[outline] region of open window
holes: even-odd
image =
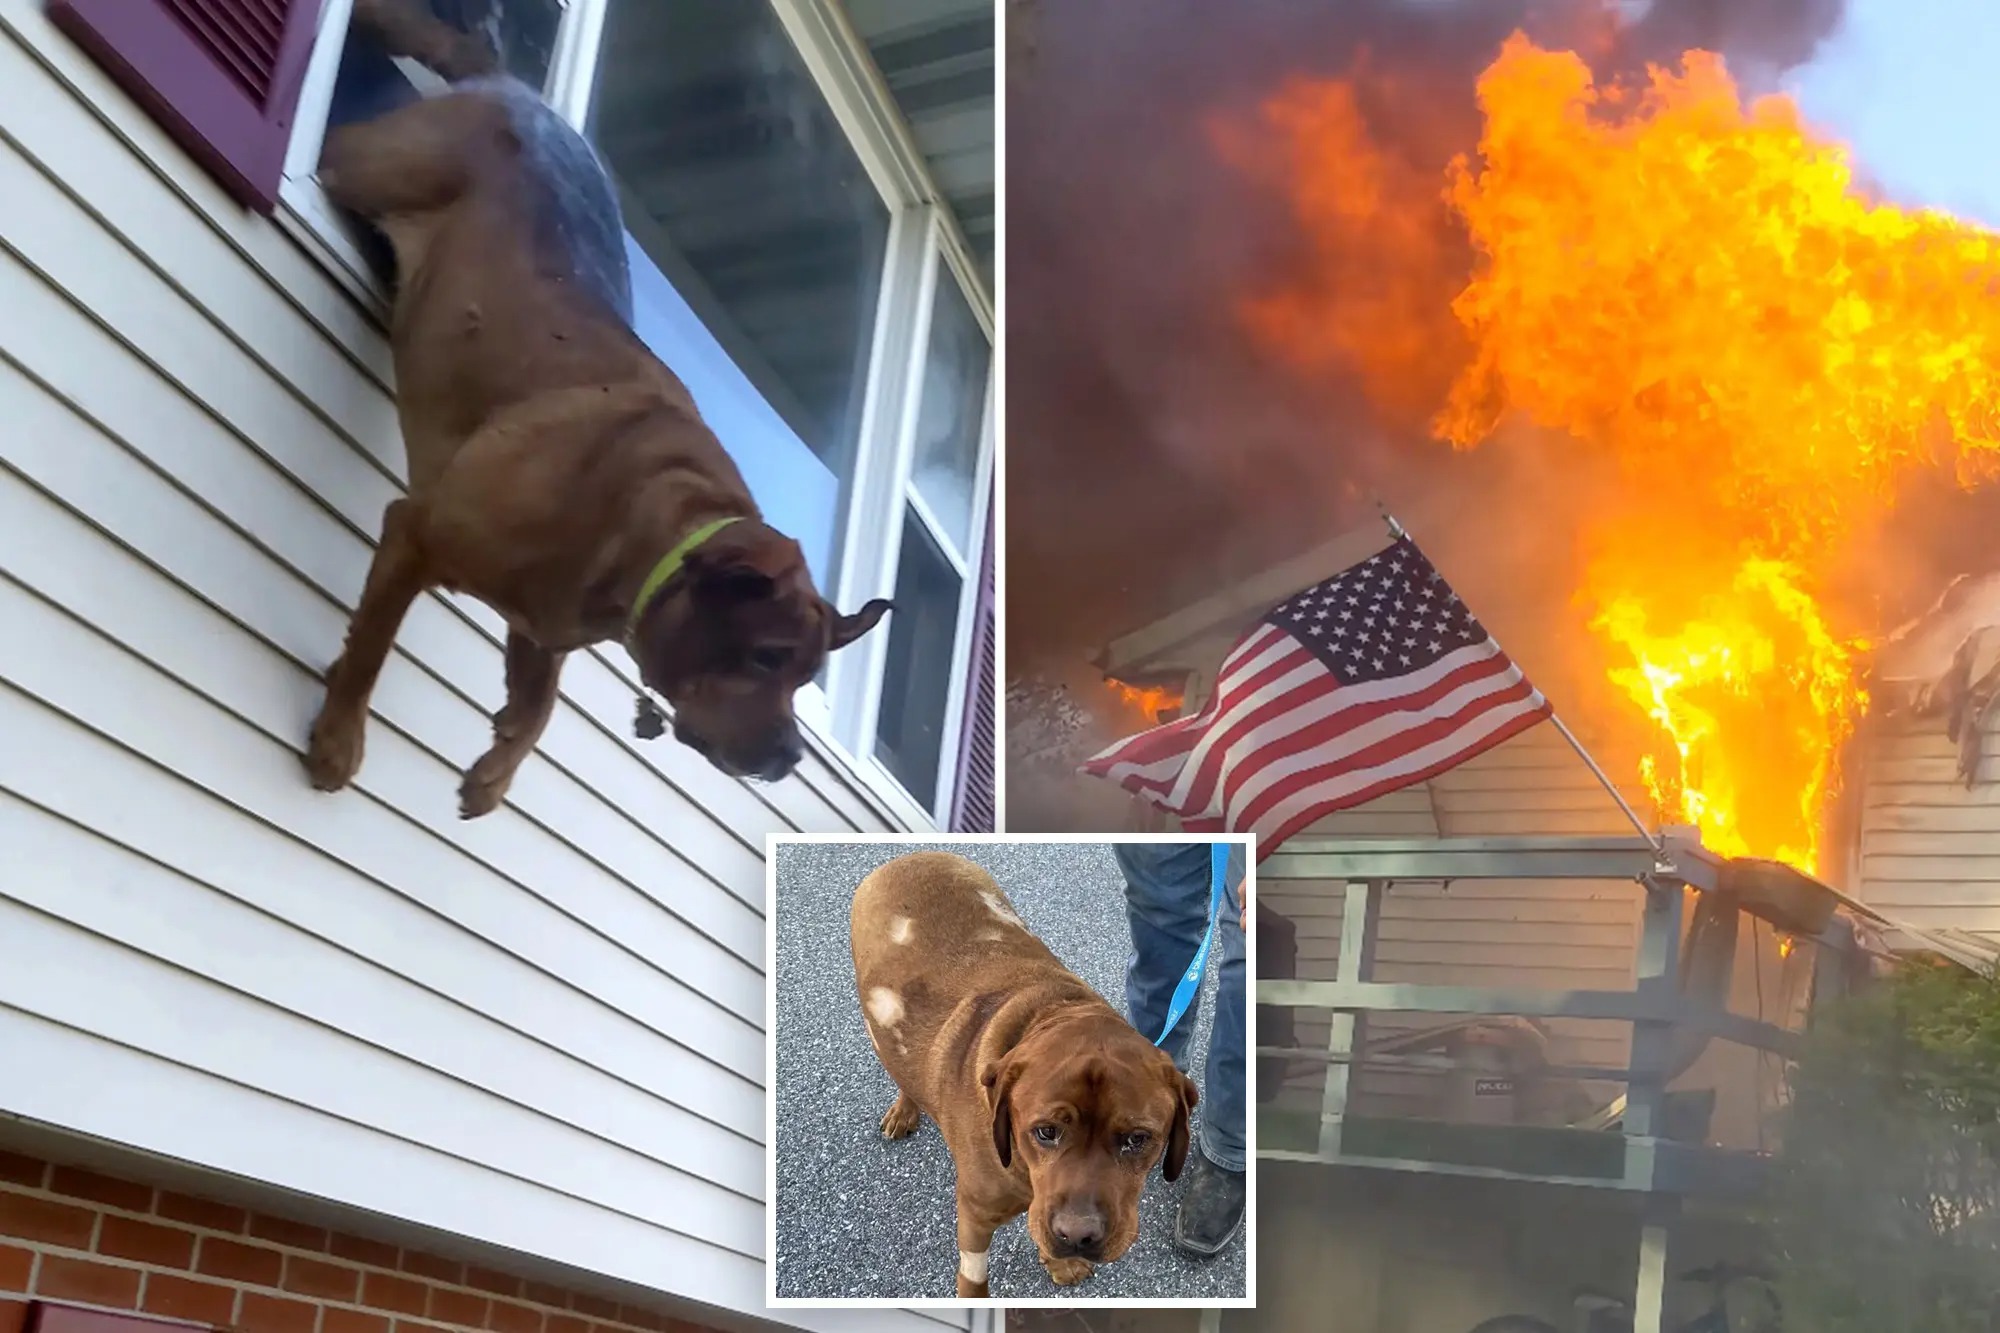
[[[491,42],[509,74],[532,85],[595,145],[620,194],[635,285],[636,331],[682,378],[773,524],[799,539],[820,588],[844,609],[881,595],[898,603],[886,625],[838,655],[798,702],[805,724],[907,824],[990,823],[992,744],[967,730],[994,725],[990,569],[992,300],[963,225],[869,52],[914,47],[858,30],[840,0],[423,0],[443,21]],[[386,245],[329,203],[314,176],[326,132],[438,90],[437,76],[349,31],[354,0],[51,0],[51,13],[247,207],[269,213],[362,301],[383,312],[394,275]],[[952,0],[895,11],[963,44],[980,38]],[[992,117],[990,80],[985,98],[963,109]],[[982,59],[992,67],[990,24]]]

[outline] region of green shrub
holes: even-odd
[[[1773,1238],[1780,1263],[1788,1333],[1995,1333],[2000,1330],[2000,980],[1925,961],[1912,961],[1882,982],[1818,1016],[1795,1074],[1773,1201]]]

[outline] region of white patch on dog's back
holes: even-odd
[[[903,916],[899,916],[892,919],[889,926],[888,934],[891,942],[900,945],[909,943],[913,930],[913,919]]]
[[[1011,925],[1025,929],[1025,924],[1021,918],[1011,910],[1004,899],[996,892],[982,889],[979,894],[994,916]]]
[[[866,1009],[871,1019],[881,1027],[893,1029],[900,1023],[905,1013],[903,1001],[896,991],[886,987],[875,987],[869,991],[866,1002]]]

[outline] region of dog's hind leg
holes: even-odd
[[[490,98],[458,92],[416,102],[370,120],[341,126],[329,132],[316,173],[322,186],[336,205],[373,220],[400,214],[420,214],[449,206],[471,183],[473,164],[495,151],[517,151],[506,109]]]
[[[546,649],[517,631],[509,631],[505,652],[507,701],[494,716],[494,742],[485,754],[466,772],[460,791],[460,816],[469,820],[494,810],[503,799],[518,768],[536,746],[552,714],[558,697],[558,685],[565,654]]]
[[[898,1095],[879,1123],[884,1138],[895,1140],[907,1137],[916,1131],[921,1121],[921,1112],[917,1105],[908,1095],[899,1090]]]
[[[499,55],[487,41],[476,35],[464,33],[441,20],[415,0],[355,0],[351,20],[351,29],[370,32],[389,55],[411,58],[451,82],[499,72]]]
[[[322,791],[336,791],[347,785],[361,768],[369,699],[407,610],[426,585],[422,553],[416,532],[419,516],[410,499],[398,499],[385,508],[382,539],[369,570],[360,601],[351,620],[341,654],[327,671],[324,701],[312,727],[304,761],[313,785]]]

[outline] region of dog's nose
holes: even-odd
[[[777,781],[789,775],[798,765],[804,757],[805,747],[801,736],[795,731],[781,738],[775,747],[772,754],[760,771],[760,776],[769,781]]]
[[[1102,1251],[1106,1230],[1102,1213],[1079,1211],[1062,1211],[1051,1218],[1050,1230],[1058,1246],[1070,1256],[1093,1257]]]

